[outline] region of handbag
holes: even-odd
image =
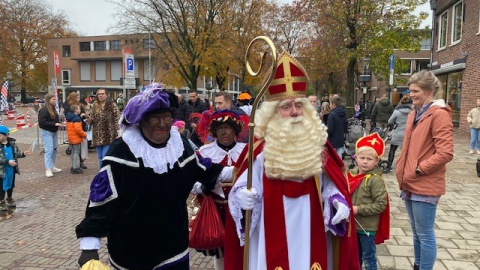
[[[225,232],[223,223],[218,212],[218,210],[211,196],[205,196],[201,204],[200,209],[197,214],[196,218],[192,221],[191,225],[191,229],[189,237],[189,247],[197,249],[212,249],[216,248],[223,247],[224,243],[224,236]]]
[[[86,138],[85,138],[82,140],[80,154],[82,160],[84,160],[88,159],[88,142]]]

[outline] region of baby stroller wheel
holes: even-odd
[[[350,170],[354,168],[356,167],[354,166],[356,166],[354,162],[353,161],[349,164],[348,169]]]
[[[379,162],[378,167],[382,168],[383,173],[389,173],[391,170],[391,165],[389,161],[388,161],[383,160]]]

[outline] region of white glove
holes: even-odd
[[[246,187],[239,190],[237,197],[240,208],[244,209],[245,210],[249,210],[253,209],[256,199],[257,195],[257,191],[252,187],[249,191]]]
[[[192,194],[197,195],[198,195],[203,193],[203,188],[202,190],[203,185],[199,182],[196,182],[193,187],[191,191]]]
[[[332,203],[335,208],[337,211],[335,215],[332,219],[332,224],[335,225],[339,224],[343,220],[348,219],[350,214],[350,211],[348,206],[342,203],[340,203],[336,198]]]

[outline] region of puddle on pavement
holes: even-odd
[[[40,206],[41,202],[40,200],[36,199],[23,199],[20,201],[15,202],[17,203],[16,207],[9,207],[8,206],[7,211],[0,211],[0,217],[6,217],[15,213],[18,214],[26,214],[35,211]]]

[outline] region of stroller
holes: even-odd
[[[348,119],[347,120],[347,133],[345,134],[344,147],[344,151],[342,155],[343,160],[346,156],[350,156],[354,155],[355,151],[356,143],[358,139],[366,135],[365,124],[363,121],[356,118],[350,118]]]
[[[396,127],[396,125],[389,125],[384,128],[376,127],[373,129],[371,133],[376,132],[380,135],[379,136],[383,139],[386,147],[391,140],[393,131]],[[383,173],[387,173],[390,172],[389,168],[391,168],[391,163],[387,160],[380,160],[378,164],[376,165],[381,168],[382,168]],[[352,157],[352,161],[350,165],[349,164],[349,169],[351,169],[356,165],[354,157]]]
[[[382,129],[383,128],[376,127],[373,129],[371,133],[376,132],[379,134],[379,135],[383,140],[386,146],[391,139],[393,130],[395,129],[395,126],[389,125],[388,126]],[[392,167],[389,161],[387,160],[380,160],[378,164],[376,165],[381,168],[382,168],[383,173],[387,173],[391,171],[388,168]],[[352,169],[356,166],[355,155],[354,157],[355,149],[355,145],[356,139],[355,141],[352,148],[351,149],[351,162],[348,167],[348,169]],[[361,136],[365,136],[367,134],[365,134]],[[349,130],[350,132],[350,127]]]

